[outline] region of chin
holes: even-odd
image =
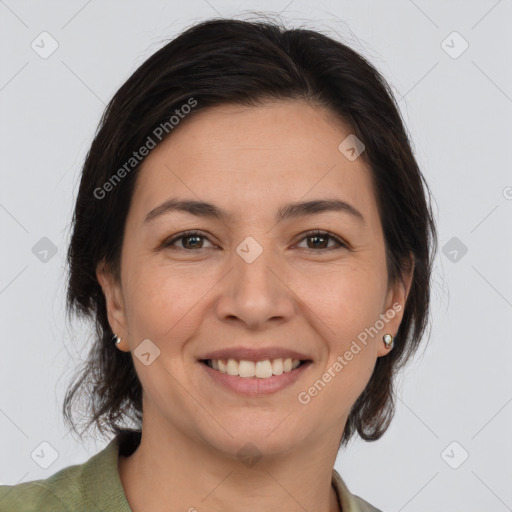
[[[283,422],[287,415],[282,415],[270,424],[266,421],[258,422],[253,416],[247,415],[248,420],[254,419],[249,426],[246,422],[234,424],[229,422],[221,423],[226,430],[218,430],[214,440],[211,437],[211,431],[208,436],[209,441],[214,445],[216,449],[232,456],[242,457],[251,453],[268,456],[279,455],[291,450],[298,445],[302,443],[305,439],[299,438],[298,430],[291,430],[292,424],[285,426],[286,420]]]

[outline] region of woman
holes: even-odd
[[[351,492],[333,467],[339,449],[356,434],[368,442],[381,438],[393,416],[393,378],[399,368],[415,353],[428,323],[431,269],[438,241],[426,184],[413,155],[403,123],[388,85],[374,68],[352,49],[315,31],[283,28],[278,25],[219,19],[195,25],[152,55],[122,86],[108,106],[83,167],[69,251],[68,311],[94,318],[97,334],[88,362],[65,398],[64,416],[76,431],[71,406],[84,391],[91,407],[88,424],[115,435],[107,447],[84,464],[67,467],[46,480],[0,487],[0,510],[209,511],[242,510],[373,511],[379,510]]]

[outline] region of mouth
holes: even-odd
[[[256,398],[271,395],[291,386],[303,378],[313,363],[311,359],[297,359],[288,357],[280,358],[276,357],[264,359],[254,358],[255,360],[246,359],[220,358],[198,359],[199,366],[203,368],[210,381],[208,387],[212,384],[237,395]]]
[[[199,361],[214,371],[231,376],[246,379],[270,379],[270,378],[293,372],[306,365],[309,365],[313,361],[288,358],[265,359],[260,361],[240,360],[230,358],[228,359],[200,359]]]

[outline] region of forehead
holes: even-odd
[[[276,209],[283,203],[325,198],[345,200],[370,217],[377,215],[370,172],[361,157],[351,162],[339,149],[340,143],[350,135],[350,130],[332,113],[301,101],[270,102],[258,107],[231,105],[216,106],[195,113],[175,128],[169,137],[154,149],[146,158],[139,173],[133,199],[133,205],[141,216],[171,196],[210,202],[250,217],[270,208],[274,202]]]

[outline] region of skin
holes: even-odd
[[[119,458],[120,478],[133,511],[204,510],[219,512],[229,510],[340,511],[330,479],[349,410],[368,382],[378,357],[388,354],[381,335],[398,331],[413,273],[403,277],[403,282],[388,286],[383,233],[368,169],[361,157],[350,162],[337,147],[351,132],[331,113],[295,99],[250,107],[231,105],[207,109],[183,121],[164,142],[149,153],[138,176],[127,220],[122,250],[120,282],[100,263],[96,274],[106,296],[109,323],[122,340],[119,349],[133,352],[143,339],[149,339],[160,349],[160,356],[148,366],[133,358],[143,389],[143,424],[141,444],[132,456]],[[254,347],[281,346],[308,354],[314,362],[296,383],[272,395],[253,397],[240,396],[215,384],[197,359],[208,351],[242,345]],[[348,350],[353,340],[397,303],[403,307],[357,354],[307,405],[300,404],[296,396],[307,389]],[[229,211],[234,217],[227,223],[173,211],[144,224],[146,214],[171,197],[207,201]],[[283,204],[314,199],[342,199],[363,213],[365,224],[347,213],[331,211],[275,223],[276,212]],[[264,251],[249,265],[235,250],[248,235],[254,238]],[[238,460],[237,451],[251,441],[263,457],[251,468]],[[349,247],[340,247],[330,238],[318,247],[306,232],[315,228],[339,236]],[[166,248],[161,245],[172,236],[191,229],[201,231],[203,239],[185,238]]]

